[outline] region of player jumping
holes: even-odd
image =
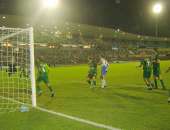
[[[152,84],[150,78],[151,78],[152,68],[151,61],[148,59],[144,59],[144,61],[143,59],[138,67],[143,67],[143,78],[146,85],[148,89],[148,90],[152,90]]]
[[[102,62],[101,67],[101,88],[105,88],[106,86],[106,79],[105,79],[107,72],[109,64],[108,63],[104,58],[101,58],[101,64]]]
[[[159,56],[157,54],[154,59],[152,65],[153,63],[153,74],[155,86],[155,89],[159,89],[158,88],[157,80],[160,80],[160,82],[163,90],[164,89],[165,90],[166,89],[162,78],[161,75],[160,62]]]
[[[90,61],[89,66],[88,77],[87,81],[91,86],[92,88],[96,86],[96,82],[97,70],[97,64],[95,60],[94,59]]]
[[[41,95],[42,93],[42,91],[40,87],[40,83],[43,82],[44,82],[46,86],[47,86],[50,91],[51,95],[51,97],[54,97],[54,92],[49,82],[48,74],[49,72],[49,66],[48,65],[43,63],[39,63],[38,66],[38,73],[36,82],[37,84],[37,91],[38,95]]]

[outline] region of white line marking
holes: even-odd
[[[38,107],[33,107],[34,108],[41,111],[49,113],[53,115],[54,115],[62,117],[72,120],[86,124],[90,125],[95,127],[102,128],[109,130],[120,130],[122,129],[111,127],[113,126],[106,125],[92,121],[88,120],[73,116],[68,115],[63,113],[57,112],[43,108],[36,106]],[[25,104],[23,103],[21,102],[13,99],[1,96],[0,97],[1,98],[7,100],[13,101],[13,102],[21,104]],[[32,107],[32,105],[28,104],[25,105],[27,105]]]
[[[35,108],[41,111],[42,111],[55,115],[66,118],[72,120],[86,124],[101,128],[103,128],[109,130],[120,130],[120,129],[112,127],[113,126],[110,126],[98,123],[88,120],[80,118],[74,116],[66,115],[66,114],[53,111],[45,109],[40,107],[37,107]]]

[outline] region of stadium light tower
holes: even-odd
[[[60,0],[43,0],[42,3],[44,8],[53,9],[58,7],[60,2]]]
[[[156,16],[156,20],[155,31],[155,36],[158,37],[158,20],[159,16],[162,11],[162,4],[161,3],[157,3],[153,5],[153,12]]]

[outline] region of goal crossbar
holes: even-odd
[[[26,29],[16,29],[17,32],[12,33],[7,36],[1,36],[0,38],[0,42],[1,42],[7,39],[19,34],[27,31],[30,31],[30,28]],[[12,29],[10,28],[4,28],[0,27],[0,30],[3,29],[1,30],[6,29],[4,30],[8,29]]]

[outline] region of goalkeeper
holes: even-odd
[[[37,83],[37,91],[38,95],[41,95],[42,93],[42,91],[40,87],[40,83],[43,82],[44,82],[46,86],[47,86],[50,91],[51,95],[51,97],[54,97],[54,92],[49,82],[48,74],[49,72],[49,66],[48,65],[41,62],[41,64],[39,61],[37,68],[38,66],[38,71],[36,83]]]

